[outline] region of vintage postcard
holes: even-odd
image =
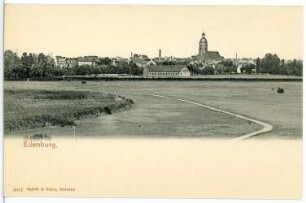
[[[4,101],[4,197],[112,197],[157,198],[288,199],[302,199],[302,176],[303,56],[303,6],[234,6],[170,5],[73,5],[6,4],[4,10]]]

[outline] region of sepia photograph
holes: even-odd
[[[3,107],[4,155],[4,196],[9,197],[107,197],[174,198],[302,199],[303,92],[303,29],[303,6],[252,6],[174,5],[28,4],[4,4]]]

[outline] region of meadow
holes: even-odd
[[[227,115],[216,112],[189,104],[182,103],[177,101],[151,97],[147,94],[156,94],[165,95],[197,102],[215,107],[269,123],[274,126],[271,132],[256,136],[259,138],[278,138],[293,139],[302,137],[302,82],[295,82],[273,81],[269,82],[229,81],[92,81],[83,84],[79,81],[58,81],[56,82],[5,82],[4,89],[42,90],[81,91],[102,92],[105,94],[115,94],[122,95],[134,101],[133,108],[119,113],[99,117],[92,119],[83,119],[77,122],[77,135],[81,137],[87,136],[104,137],[129,136],[146,137],[199,137],[222,138],[232,138],[258,130],[261,126]],[[71,128],[67,127],[47,129],[55,136],[74,136]],[[285,92],[281,95],[276,92],[277,87],[284,88]],[[35,132],[16,131],[15,135]],[[10,114],[5,113],[5,117]]]
[[[110,94],[88,92],[84,91],[72,91],[50,90],[21,89],[17,90],[5,89],[4,94],[4,113],[5,111],[4,128],[5,132],[47,127],[48,126],[71,126],[76,125],[76,121],[86,117],[96,117],[102,114],[110,114],[121,109],[128,108],[132,105],[132,101],[127,99]]]

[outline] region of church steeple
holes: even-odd
[[[199,55],[205,55],[205,54],[208,50],[208,46],[207,39],[205,37],[205,33],[203,30],[202,37],[200,40],[199,45]]]

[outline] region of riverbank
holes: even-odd
[[[96,117],[102,114],[111,114],[115,112],[132,107],[133,101],[124,97],[111,94],[93,92],[79,91],[55,90],[25,90],[4,89],[4,110],[5,114],[4,123],[4,128],[5,132],[30,129],[51,126],[71,126],[76,125],[75,121],[88,117]]]

